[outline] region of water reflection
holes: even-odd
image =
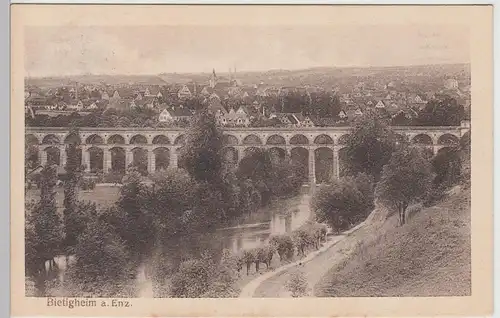
[[[257,247],[265,244],[270,237],[274,235],[289,233],[301,226],[309,219],[311,214],[309,206],[310,194],[306,190],[299,197],[287,200],[285,202],[281,201],[265,209],[260,210],[258,213],[263,214],[257,218],[265,221],[256,224],[251,221],[244,222],[234,227],[219,230],[222,237],[222,247],[230,250],[236,253],[242,250]],[[265,219],[266,214],[268,216],[266,221]]]

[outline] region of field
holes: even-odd
[[[471,251],[470,228],[470,190],[458,190],[458,192],[450,195],[434,206],[427,208],[415,213],[404,226],[396,226],[396,215],[391,217],[372,233],[372,236],[359,243],[348,258],[337,266],[332,267],[314,288],[316,296],[324,297],[425,296],[465,296],[471,294]]]

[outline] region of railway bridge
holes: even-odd
[[[178,157],[186,139],[186,129],[180,128],[105,128],[101,127],[79,128],[77,134],[70,132],[69,128],[33,127],[25,127],[25,142],[37,148],[37,159],[41,165],[50,162],[64,167],[66,160],[65,146],[70,143],[79,143],[81,150],[81,160],[87,172],[107,171],[124,171],[126,166],[143,162],[149,172],[179,166]],[[224,159],[235,164],[254,148],[267,148],[280,157],[289,156],[293,159],[302,160],[310,182],[322,181],[331,177],[340,177],[340,164],[339,157],[352,127],[271,128],[224,128]],[[463,122],[460,126],[433,127],[411,126],[391,127],[400,138],[407,138],[412,144],[428,149],[429,155],[435,155],[440,149],[457,144],[462,136],[470,131],[470,122]]]

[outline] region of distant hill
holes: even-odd
[[[410,81],[417,80],[425,80],[425,78],[432,78],[440,80],[449,77],[470,78],[470,64],[443,64],[441,65],[395,66],[387,67],[318,67],[299,70],[279,70],[238,72],[235,76],[245,84],[257,84],[261,82],[272,85],[292,86],[307,85],[319,85],[328,86],[342,84],[342,80],[357,80],[361,78],[372,79],[386,79],[401,80],[406,79]],[[71,84],[75,82],[86,84],[97,84],[104,83],[112,85],[121,84],[166,85],[170,83],[183,83],[194,81],[201,83],[206,83],[212,73],[162,73],[157,75],[85,75],[61,77],[27,78],[25,84],[43,87],[52,87]],[[220,72],[216,71],[217,75],[223,77],[229,77],[229,72]]]
[[[25,80],[25,85],[31,85],[41,87],[58,87],[64,85],[71,85],[77,82],[82,84],[97,85],[103,83],[111,85],[124,84],[162,85],[167,84],[162,78],[157,75],[79,75],[77,76],[53,77],[27,78]]]

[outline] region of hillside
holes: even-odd
[[[359,243],[349,257],[338,266],[331,268],[314,288],[316,296],[325,297],[410,296],[461,296],[470,295],[471,285],[470,190],[463,189],[451,194],[436,205],[415,213],[403,227],[396,226],[398,216],[394,215],[380,224],[380,215],[373,217],[371,236],[363,239],[363,243]]]

